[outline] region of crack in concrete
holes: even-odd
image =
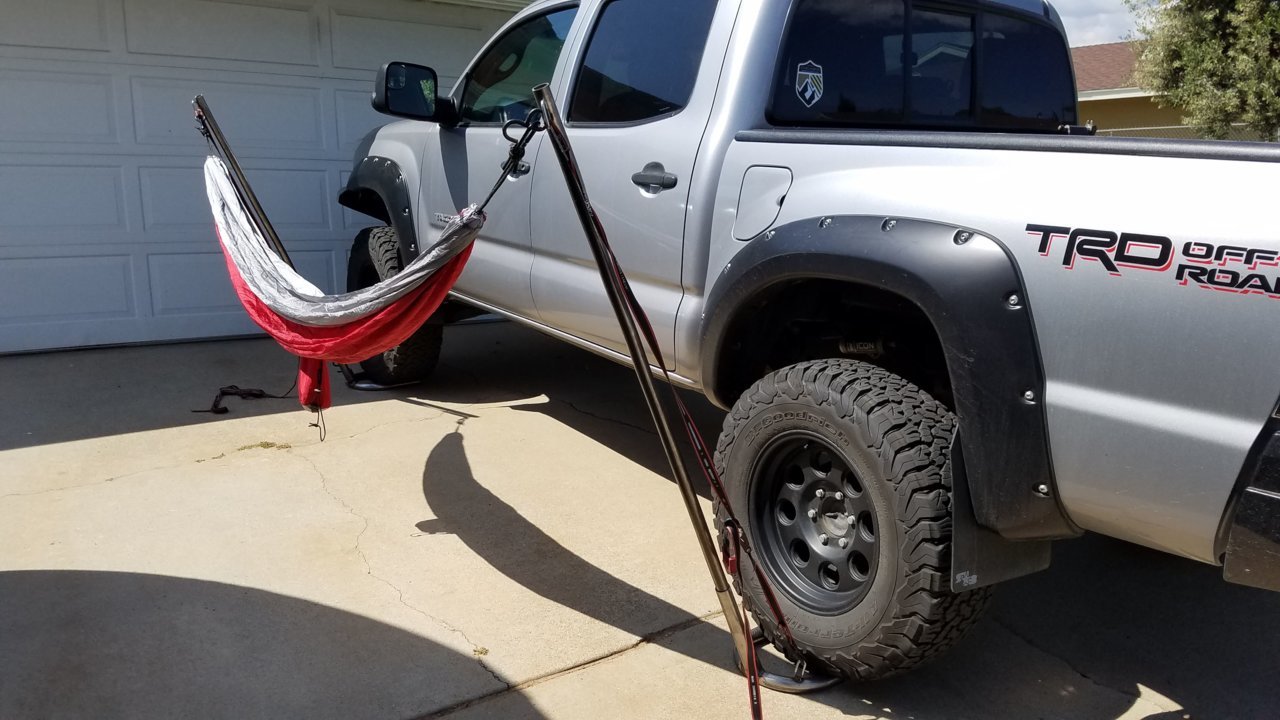
[[[119,476],[105,479],[83,484],[57,487],[38,491],[11,493],[0,495],[0,500],[15,497],[29,497],[43,495],[51,493],[73,490],[101,485],[128,476]]]
[[[367,555],[360,545],[363,536],[369,528],[369,522],[367,517],[359,513],[348,503],[333,491],[329,486],[327,477],[316,462],[305,455],[289,452],[293,455],[305,461],[312,467],[320,481],[322,490],[351,515],[362,522],[362,526],[355,539],[353,549],[362,561],[367,575],[380,582],[396,593],[398,602],[406,608],[420,615],[425,619],[460,637],[471,648],[475,661],[502,686],[501,690],[509,689],[511,685],[478,656],[488,651],[471,640],[463,630],[439,617],[433,615],[407,601],[402,590],[388,579],[374,572]]]
[[[518,692],[543,683],[584,670],[609,661],[648,645],[656,644],[661,641],[705,622],[723,615],[722,611],[713,611],[702,615],[691,618],[642,636],[632,643],[618,650],[588,659],[570,667],[546,673],[515,684],[508,683],[507,687],[465,700],[421,716],[416,716],[411,720],[437,720],[486,702],[494,700],[511,692]]]
[[[0,496],[0,500],[13,497],[24,497],[37,496],[51,493],[76,490],[105,484],[132,478],[136,476],[154,472],[177,469],[202,460],[194,460],[170,465],[160,466],[139,470],[86,483],[64,486],[29,492],[8,493]]]
[[[621,419],[600,415],[586,410],[578,406],[571,401],[567,400],[558,400],[573,410],[589,417],[624,426],[644,433],[650,435],[657,435],[656,431],[653,427],[634,424]]]
[[[1066,659],[1042,647],[1029,637],[1002,621],[992,613],[989,617],[994,624],[1006,631],[1033,649],[1046,655],[1062,663],[1072,672],[1093,686],[1119,694],[1126,697],[1152,702],[1149,699],[1143,698],[1140,692],[1136,689],[1117,688],[1095,679]]]
[[[397,425],[418,423],[438,419],[444,416],[444,412],[437,412],[437,413],[427,416],[402,419],[389,421],[372,426],[358,432],[335,439],[338,440],[352,440],[369,434],[377,430],[388,427]]]

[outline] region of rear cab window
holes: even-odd
[[[767,119],[774,125],[1031,131],[1054,132],[1062,125],[1076,123],[1076,102],[1066,41],[1054,25],[1027,15],[1004,14],[990,4],[980,6],[897,0],[862,0],[848,3],[825,0],[796,0],[783,42]]]

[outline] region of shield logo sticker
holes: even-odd
[[[824,86],[823,68],[812,60],[801,63],[797,68],[795,88],[798,97],[805,106],[810,108],[822,98]]]

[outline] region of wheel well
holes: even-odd
[[[919,307],[897,294],[864,285],[832,280],[812,279],[785,282],[769,287],[739,309],[729,327],[718,352],[714,395],[728,406],[753,383],[774,370],[803,361],[839,357],[859,359],[884,368],[912,382],[949,407],[954,407],[951,383],[941,343],[932,323]]]
[[[346,207],[378,219],[386,223],[390,223],[390,215],[383,198],[376,192],[369,188],[349,188],[339,194],[339,203]]]

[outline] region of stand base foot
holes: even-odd
[[[844,678],[817,674],[802,667],[798,666],[796,676],[784,676],[764,670],[760,672],[759,682],[761,686],[777,692],[792,694],[804,694],[827,689],[844,682]],[[759,627],[751,631],[751,640],[758,650],[769,642]],[[742,660],[735,655],[736,665],[740,671],[745,672]]]

